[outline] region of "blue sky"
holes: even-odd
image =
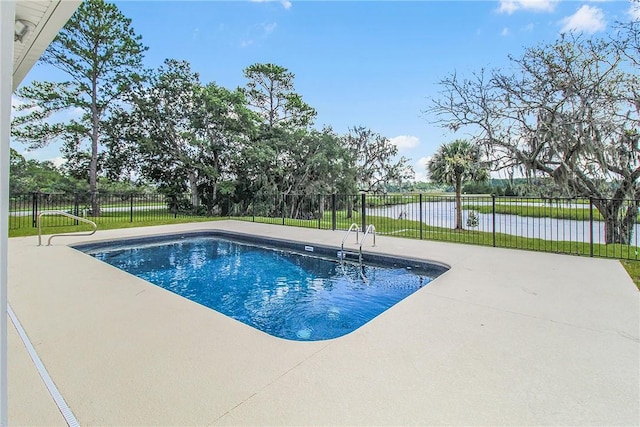
[[[149,48],[145,58],[146,65],[155,68],[167,58],[189,61],[204,83],[213,82],[231,89],[246,84],[242,70],[253,63],[270,62],[286,67],[295,74],[295,88],[305,101],[318,111],[316,126],[331,125],[338,133],[346,133],[350,127],[365,126],[389,138],[398,145],[401,154],[410,158],[419,180],[425,177],[425,161],[441,144],[463,136],[446,132],[436,126],[422,113],[429,105],[429,99],[439,94],[438,81],[453,71],[464,76],[482,68],[502,68],[508,66],[508,54],[517,56],[527,47],[554,40],[562,31],[573,30],[598,37],[610,30],[615,22],[640,18],[640,8],[627,1],[507,0],[479,1],[276,1],[115,1],[116,5],[131,20],[134,28]],[[59,146],[54,144],[37,151],[28,152],[18,143],[13,147],[28,157],[43,160],[59,158]],[[36,65],[24,82],[50,79],[58,74],[43,65]]]

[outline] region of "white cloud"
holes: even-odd
[[[401,135],[390,139],[390,142],[398,147],[399,150],[413,148],[420,144],[419,138],[415,136]]]
[[[248,47],[267,39],[278,27],[278,22],[264,23],[255,25],[247,31],[247,37],[240,42],[240,47]]]
[[[277,23],[273,22],[275,23],[266,24],[262,24],[262,27],[264,31],[264,35],[266,36],[272,33],[277,27]]]
[[[14,94],[12,94],[11,103],[11,116],[12,118],[26,115],[32,112],[40,110],[40,107],[36,106],[19,111],[18,110],[19,107],[22,107],[27,104],[27,103],[18,97]]]
[[[532,23],[530,23],[522,27],[522,31],[526,32],[530,32],[533,31],[534,28],[534,24]]]
[[[271,23],[267,23],[257,24],[248,29],[247,34],[245,39],[240,42],[240,47],[245,48],[251,46],[255,44],[260,44],[262,40],[267,39],[276,29],[278,25],[275,21]]]
[[[431,160],[431,156],[426,157],[422,157],[417,160],[414,164],[415,178],[416,181],[428,181],[427,166],[428,162]]]
[[[640,2],[632,2],[630,6],[628,11],[627,12],[630,17],[634,20],[640,20]]]
[[[504,13],[511,14],[516,11],[518,7],[515,1],[500,1],[500,5],[498,9],[499,14],[500,13]]]
[[[68,114],[70,118],[80,118],[85,112],[85,110],[79,107],[75,107],[66,114]]]
[[[23,110],[19,112],[18,113],[18,108],[23,106],[27,104],[28,103],[24,101],[16,95],[12,93],[11,102],[12,115],[20,114],[23,115],[33,111],[38,110],[38,107],[34,107]]]
[[[592,34],[599,31],[603,31],[606,27],[606,22],[604,12],[599,8],[586,5],[582,5],[574,14],[564,18],[561,22],[562,26],[561,32],[577,31]]]
[[[66,163],[66,159],[60,156],[57,156],[57,157],[50,159],[47,160],[51,162],[57,167],[59,167],[65,163]]]
[[[66,162],[66,161],[63,157],[59,156],[59,147],[54,147],[51,145],[56,145],[55,143],[44,148],[31,150],[27,149],[23,149],[20,153],[25,159],[30,160],[35,160],[39,162],[43,162],[47,161],[51,162],[58,167]]]
[[[498,10],[499,13],[504,13],[511,14],[518,10],[523,10],[535,12],[553,12],[559,0],[499,0],[500,4]]]
[[[20,111],[18,111],[18,108],[28,104],[14,94],[12,94],[11,102],[12,112],[12,116],[25,115],[33,111],[40,109],[41,108],[37,106]],[[79,107],[75,107],[70,109],[60,111],[52,116],[53,117],[64,120],[69,119],[80,119],[85,112],[85,110]]]
[[[279,2],[284,8],[288,10],[289,9],[292,7],[292,2],[289,0],[280,0]],[[274,0],[250,0],[251,2],[260,3],[270,2]]]
[[[508,36],[510,33],[509,29],[506,27],[504,27],[500,34],[502,35],[500,36]]]

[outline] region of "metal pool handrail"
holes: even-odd
[[[97,224],[90,220],[59,210],[50,210],[46,211],[39,212],[37,219],[38,235],[38,246],[42,246],[41,239],[41,230],[41,217],[44,215],[60,215],[86,223],[87,223],[93,226],[93,230],[89,233],[60,234],[55,234],[50,236],[47,242],[47,246],[51,246],[51,241],[53,237],[62,236],[91,236],[96,232],[97,228]]]
[[[358,243],[358,239],[359,227],[357,223],[352,223],[347,231],[344,236],[342,241],[341,248],[341,249],[344,254],[344,244],[350,233],[355,229],[356,235],[356,244]]]
[[[376,231],[374,225],[370,224],[367,228],[360,243],[359,251],[360,253],[360,260],[362,260],[362,247],[364,242],[369,234],[370,233],[372,233],[373,237],[373,242],[372,246],[375,247],[376,243],[375,238]]]

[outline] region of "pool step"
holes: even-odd
[[[360,254],[359,252],[345,251],[339,251],[338,254],[338,258],[343,259],[349,259],[360,260]]]

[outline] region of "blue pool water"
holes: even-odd
[[[335,338],[353,331],[431,281],[434,275],[418,274],[407,268],[389,268],[338,261],[303,253],[298,253],[243,243],[215,237],[199,237],[166,242],[88,251],[92,256],[173,292],[277,337],[293,340],[321,340]]]

